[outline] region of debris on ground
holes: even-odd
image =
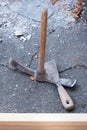
[[[58,0],[50,0],[53,6]]]
[[[41,9],[46,8],[48,8],[48,15],[49,21],[56,21],[54,23],[54,25],[55,28],[62,26],[61,27],[69,28],[68,27],[73,25],[75,22],[75,20],[71,14],[71,11],[76,5],[77,0],[52,0],[51,2],[55,3],[54,6],[51,4],[50,5],[48,0],[48,2],[46,1],[41,0],[41,2],[39,1],[36,2],[35,0],[32,4],[32,1],[26,2],[28,1],[24,1],[22,0],[22,2],[17,2],[15,1],[11,4],[9,9],[12,11],[16,12],[16,13],[21,15],[27,18],[32,19],[33,22],[41,22],[41,16],[40,18],[41,13]],[[51,22],[49,22],[49,26],[52,26],[53,26],[53,25],[51,25]],[[16,5],[17,5],[15,9],[14,6]],[[67,21],[65,20],[68,19]],[[69,19],[69,23],[68,21]]]
[[[30,40],[32,36],[31,35],[30,33],[26,38],[28,40]]]
[[[28,40],[23,36],[22,37],[21,35],[20,40],[24,41]]]
[[[31,19],[36,22],[36,21],[39,22],[41,21],[41,17],[39,16],[41,16],[41,12],[42,8],[48,8],[49,10],[48,14],[48,18],[53,14],[52,10],[49,8],[48,3],[47,1],[35,1],[35,0],[32,2],[31,0],[27,2],[28,1],[21,0],[20,2],[14,1],[10,6],[10,10],[14,11],[19,14],[27,18]]]
[[[14,27],[14,32],[15,36],[19,37],[23,36],[26,32],[26,29],[22,27],[21,27],[17,26],[19,27]]]
[[[24,41],[24,43],[27,39],[29,41],[31,38],[32,37],[30,33],[29,35],[26,36],[20,35],[20,40]],[[18,36],[19,36],[19,35],[18,34]]]
[[[82,4],[82,0],[78,0],[77,3],[76,8],[72,10],[71,14],[75,19],[79,18],[79,16],[81,13],[83,9]]]

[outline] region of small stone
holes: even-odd
[[[28,40],[32,39],[31,38],[31,34],[30,34],[25,38]]]
[[[0,43],[2,43],[2,39],[0,39]]]
[[[23,36],[26,32],[25,28],[20,27],[16,27],[15,26],[14,31],[15,36],[19,37]]]
[[[18,85],[15,86],[18,87]]]
[[[20,39],[21,40],[26,41],[26,38],[22,36]]]
[[[15,30],[14,34],[17,36],[22,36],[23,34],[21,30]]]

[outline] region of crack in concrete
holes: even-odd
[[[25,67],[29,67],[30,69],[32,62],[34,59],[36,55],[38,55],[39,51],[39,44],[37,50],[33,53],[35,54],[32,54],[30,61],[30,63]],[[37,57],[38,57],[38,56],[37,56]]]
[[[63,70],[59,70],[59,73],[61,73],[74,69],[82,68],[87,69],[87,66],[86,65],[78,64],[77,65],[69,67],[70,68],[66,68]],[[33,59],[37,53],[36,51],[32,56],[29,64],[27,67],[30,67],[32,63]],[[7,65],[3,63],[0,63],[0,66],[5,67],[9,69],[13,69],[11,68]],[[16,68],[15,70],[17,70]]]
[[[87,69],[87,66],[79,64],[77,64],[77,65],[69,67],[70,68],[65,68],[64,70],[60,70],[59,73],[61,73],[74,69],[82,68]]]
[[[53,29],[51,31],[50,30],[48,34],[51,34],[55,32],[57,30]]]
[[[28,67],[30,68],[31,65],[34,58],[37,54],[37,52],[36,52],[32,55],[29,65],[25,66]]]
[[[0,63],[0,66],[5,67],[9,69],[11,68],[7,65],[3,63]]]

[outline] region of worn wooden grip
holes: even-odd
[[[66,110],[72,110],[74,107],[73,101],[69,95],[66,91],[63,86],[62,87],[61,85],[57,87],[58,89],[59,94],[61,101],[63,105]]]
[[[38,68],[38,73],[44,73],[44,64],[45,54],[46,42],[46,38],[47,26],[47,22],[48,10],[47,9],[43,9],[42,11],[41,22],[41,27],[40,40],[40,48],[39,55]]]

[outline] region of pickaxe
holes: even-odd
[[[30,68],[24,66],[15,60],[11,58],[10,58],[9,62],[11,66],[23,72],[32,76],[34,76],[35,80],[37,81],[44,82],[42,81],[47,82],[49,82],[57,85],[57,89],[62,103],[65,109],[68,110],[72,110],[74,108],[74,104],[73,101],[62,85],[69,87],[73,87],[76,83],[76,80],[66,79],[59,78],[59,75],[55,61],[53,60],[47,62],[43,62],[45,61],[45,57],[46,41],[47,25],[47,21],[48,11],[47,9],[43,9],[42,11],[41,22],[41,27],[40,42],[40,46],[39,55],[38,66],[37,70],[34,70]]]

